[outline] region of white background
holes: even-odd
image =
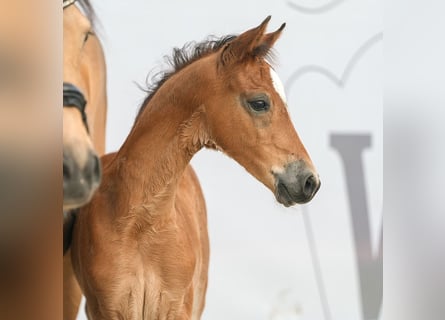
[[[373,243],[376,248],[382,220],[382,42],[378,37],[351,66],[351,71],[344,86],[338,86],[322,74],[309,72],[290,84],[289,79],[300,68],[311,65],[323,68],[340,78],[357,51],[370,39],[382,32],[382,9],[380,0],[283,0],[205,1],[201,0],[127,1],[107,1],[93,1],[101,23],[99,30],[107,59],[109,108],[107,130],[107,152],[118,149],[128,134],[144,95],[134,82],[144,85],[148,73],[162,70],[163,56],[170,53],[172,48],[193,40],[199,41],[210,35],[238,34],[258,24],[271,13],[270,31],[276,29],[285,21],[287,26],[276,47],[278,55],[277,71],[286,87],[290,112],[297,130],[320,174],[322,186],[316,198],[303,209],[309,214],[332,320],[361,320],[361,302],[350,214],[341,159],[336,151],[328,145],[331,133],[372,134],[372,145],[364,154],[365,178]],[[301,207],[286,209],[280,206],[269,191],[232,160],[216,152],[203,150],[194,157],[192,163],[200,179],[207,201],[211,247],[209,286],[203,319],[223,320],[230,319],[255,320],[325,320],[322,309]],[[86,319],[82,309],[79,319]],[[298,11],[292,4],[302,7]]]

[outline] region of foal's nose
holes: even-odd
[[[94,152],[90,151],[88,154],[84,163],[79,163],[75,157],[70,154],[70,152],[64,152],[63,172],[64,196],[64,204],[72,206],[78,206],[82,205],[90,199],[93,193],[97,188],[101,179],[101,168],[99,158]]]
[[[321,184],[317,174],[313,170],[306,162],[302,160],[296,161],[286,165],[284,170],[280,173],[276,174],[276,197],[279,202],[286,206],[291,206],[298,203],[301,204],[309,202],[315,195],[319,189]]]

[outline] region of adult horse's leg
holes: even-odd
[[[71,249],[64,255],[63,268],[63,304],[63,308],[64,320],[72,320],[76,319],[78,313],[79,307],[81,301],[82,293],[73,271],[72,269],[71,256]]]

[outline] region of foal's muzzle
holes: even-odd
[[[287,164],[283,172],[275,174],[275,194],[277,201],[287,207],[297,204],[303,204],[309,202],[315,195],[319,189],[321,184],[317,174],[311,170],[303,160],[300,160]]]

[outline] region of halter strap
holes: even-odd
[[[82,116],[82,120],[88,133],[90,128],[88,127],[87,118],[85,110],[87,102],[83,94],[80,89],[79,89],[74,85],[65,81],[63,84],[63,107],[72,107],[78,109]]]
[[[63,9],[65,9],[76,2],[78,0],[63,0]]]

